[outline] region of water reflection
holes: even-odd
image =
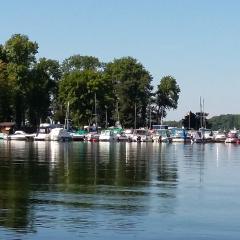
[[[38,226],[44,227],[47,221],[49,228],[54,228],[55,223],[67,225],[73,230],[77,226],[93,228],[97,227],[101,228],[102,214],[108,215],[109,220],[108,227],[126,230],[126,225],[130,228],[136,227],[142,220],[139,216],[144,216],[153,212],[174,214],[176,205],[176,191],[178,183],[178,157],[174,145],[153,143],[88,143],[82,142],[78,143],[40,142],[9,142],[1,141],[0,146],[0,225],[7,228],[35,231]],[[96,221],[95,217],[99,215],[99,221]],[[125,219],[126,215],[130,218]]]

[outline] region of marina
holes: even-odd
[[[161,234],[161,239],[237,239],[239,235],[240,193],[235,189],[239,187],[240,177],[240,164],[239,159],[240,149],[239,145],[218,143],[212,144],[184,144],[174,143],[170,144],[127,142],[67,142],[45,141],[0,141],[0,234],[3,239],[43,239],[53,237],[57,239],[124,239],[159,239]]]

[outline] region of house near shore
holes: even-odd
[[[0,133],[11,134],[13,133],[13,131],[15,124],[14,122],[1,122],[0,125]]]

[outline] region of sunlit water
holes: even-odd
[[[228,144],[169,144],[147,143],[76,143],[0,141],[0,239],[115,239],[236,239],[240,239],[240,145]]]

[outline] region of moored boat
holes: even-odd
[[[107,129],[106,130],[102,130],[100,135],[99,136],[99,141],[111,141],[116,140],[116,136],[113,131],[114,130]]]
[[[168,129],[155,129],[157,130],[153,131],[153,133],[152,137],[155,142],[164,142],[168,143],[172,142],[172,136],[171,138],[170,133]]]
[[[233,131],[230,131],[227,135],[227,139],[226,137],[225,143],[238,143],[239,142],[238,135],[237,131],[231,130]]]
[[[133,133],[132,140],[132,141],[137,142],[153,142],[152,136],[151,135],[147,129],[141,128],[139,129],[135,129]]]
[[[8,135],[4,135],[4,139],[7,140],[16,140],[20,141],[33,140],[35,135],[36,134],[28,134],[23,131],[17,130],[19,131],[16,131],[12,134]]]
[[[191,139],[186,130],[182,128],[175,128],[171,129],[171,132],[172,142],[185,142],[183,143],[191,142]]]
[[[225,133],[221,132],[220,132],[216,133],[216,135],[214,137],[214,142],[225,142],[226,138],[227,138]]]

